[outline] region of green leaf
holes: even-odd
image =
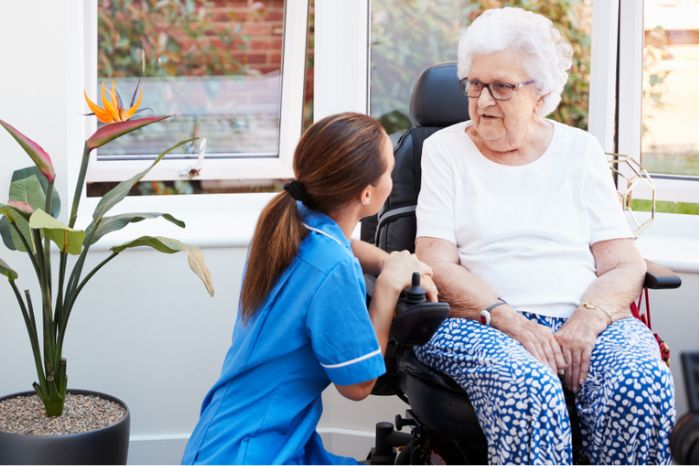
[[[29,203],[34,209],[41,208],[45,208],[45,199],[48,186],[48,182],[36,167],[27,167],[22,169],[14,171],[11,180],[9,200],[23,201]],[[52,198],[52,216],[57,217],[60,213],[61,201],[56,189],[54,189]],[[41,190],[37,190],[36,182],[40,184]]]
[[[99,128],[86,142],[87,146],[90,150],[101,147],[111,141],[131,132],[170,117],[170,115],[165,116],[159,116],[147,117],[120,122],[107,124]]]
[[[1,258],[0,260],[0,274],[5,275],[9,280],[13,280],[17,279],[18,275],[15,271],[8,266]]]
[[[201,252],[198,248],[187,245],[177,240],[171,238],[161,237],[143,236],[132,241],[110,248],[113,253],[118,254],[126,249],[144,246],[153,248],[161,252],[170,254],[182,251],[186,253],[188,257],[188,262],[191,269],[203,282],[210,296],[214,296],[214,291],[210,273],[205,263],[204,258]]]
[[[111,208],[125,198],[133,187],[164,157],[169,153],[181,146],[200,138],[191,138],[179,142],[173,146],[160,153],[149,167],[133,176],[132,178],[121,182],[115,187],[103,196],[96,207],[93,216],[94,220],[104,216]]]
[[[165,213],[150,212],[148,213],[126,213],[111,217],[104,217],[99,224],[94,233],[89,244],[94,244],[102,237],[107,234],[124,228],[127,224],[139,222],[146,219],[161,217],[170,222],[182,228],[185,228],[185,223],[169,214]],[[94,228],[94,221],[88,228],[86,234],[89,238]]]
[[[0,203],[0,214],[4,216],[0,221],[0,235],[7,249],[25,252],[27,251],[16,230],[11,224],[11,222],[15,224],[22,233],[25,239],[32,249],[32,252],[35,252],[30,230],[28,222],[22,214],[12,207]]]
[[[42,147],[8,123],[0,119],[0,126],[4,127],[30,157],[40,171],[49,181],[53,181],[55,178],[55,173],[50,156]]]
[[[0,221],[0,236],[3,242],[8,249],[16,251],[26,251],[18,237],[13,237],[13,234],[16,234],[7,218],[3,217]]]
[[[28,203],[34,210],[41,208],[45,206],[45,194],[38,179],[35,175],[31,175],[31,176],[13,181],[10,186],[10,192],[9,199]]]
[[[61,252],[66,252],[70,254],[79,254],[82,249],[82,244],[85,236],[85,232],[81,230],[74,230],[69,227],[40,209],[34,212],[30,218],[29,223],[30,228],[35,229],[41,229],[45,236],[55,243],[59,248]]]
[[[11,206],[4,204],[0,203],[0,214],[8,218],[9,221],[15,222],[19,220],[24,218],[21,212],[20,212]]]

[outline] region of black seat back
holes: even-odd
[[[385,204],[377,216],[367,218],[362,221],[361,238],[389,252],[399,250],[414,251],[416,229],[415,208],[421,182],[421,157],[423,142],[436,131],[469,118],[467,99],[460,89],[458,80],[456,62],[450,62],[430,66],[424,70],[413,85],[409,108],[409,115],[414,126],[402,135],[394,149],[395,165],[392,175],[393,189]]]
[[[467,99],[460,90],[455,61],[431,66],[422,72],[413,85],[409,107],[409,114],[414,127],[402,135],[394,149],[395,165],[392,173],[393,189],[384,206],[376,216],[363,219],[361,229],[361,238],[389,252],[399,250],[408,250],[414,253],[415,245],[416,225],[415,208],[421,183],[421,156],[423,143],[425,139],[440,129],[468,119],[468,108]],[[403,395],[398,383],[397,349],[391,341],[385,356],[387,373],[379,379],[373,391],[375,395]]]

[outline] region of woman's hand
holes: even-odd
[[[432,268],[426,264],[417,259],[416,255],[404,250],[390,253],[383,263],[376,284],[379,286],[389,288],[395,292],[397,297],[406,288],[410,287],[413,272],[419,272],[421,275],[421,281],[420,286],[426,290],[426,296],[429,301],[437,302],[437,289],[432,279]]]
[[[437,301],[437,290],[431,278],[432,269],[407,251],[390,253],[381,265],[381,271],[375,283],[374,295],[370,304],[370,317],[374,328],[383,354],[386,349],[390,328],[394,315],[398,298],[402,290],[410,286],[413,272],[420,272],[422,277],[421,286],[426,289],[427,298],[432,301]]]
[[[590,365],[592,351],[597,337],[607,326],[607,322],[602,315],[596,312],[592,312],[579,308],[555,334],[556,339],[561,346],[566,364],[564,375],[564,383],[572,392],[577,393],[581,385],[585,381]]]
[[[522,316],[509,306],[501,306],[492,312],[492,325],[520,343],[539,361],[548,366],[556,373],[561,373],[565,370],[566,364],[560,344],[557,340],[553,331],[549,328],[532,321]]]

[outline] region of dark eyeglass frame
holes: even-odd
[[[498,101],[507,101],[512,99],[515,91],[521,88],[534,83],[534,79],[517,83],[505,83],[499,82],[485,83],[478,80],[466,77],[459,80],[460,87],[465,96],[469,98],[476,99],[480,98],[484,88],[487,88],[489,93],[493,100]],[[510,97],[504,98],[496,97],[492,88],[492,86],[501,86],[505,89],[508,89],[510,93]],[[471,83],[477,83],[481,86],[477,95],[469,95],[468,87]]]

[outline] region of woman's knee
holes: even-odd
[[[616,369],[617,376],[610,378],[612,382],[610,388],[615,395],[613,399],[617,412],[622,415],[647,416],[653,417],[674,415],[674,390],[672,377],[670,369],[659,359],[651,358],[631,358]]]
[[[566,408],[562,385],[559,379],[550,368],[536,361],[529,361],[514,367],[510,367],[511,378],[503,386],[507,388],[512,388],[512,393],[517,393],[523,402],[539,409],[554,410],[565,410]]]

